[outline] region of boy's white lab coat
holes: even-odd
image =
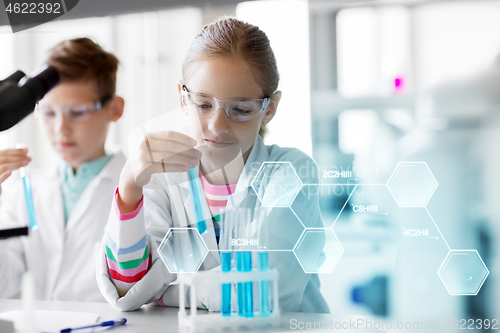
[[[152,258],[152,264],[147,274],[129,290],[125,296],[120,298],[109,276],[104,248],[105,240],[97,263],[98,285],[107,301],[120,310],[127,311],[136,309],[147,303],[158,300],[161,296],[164,304],[174,306],[178,305],[178,287],[175,274],[170,274],[156,251],[170,227],[195,227],[195,221],[186,173],[161,173],[154,175],[144,190],[144,205],[138,215],[131,220],[120,221],[114,209],[110,213],[108,228],[119,231],[114,235],[122,235],[131,230],[139,240],[144,235],[137,231],[145,225]],[[304,228],[296,219],[288,207],[268,209],[266,219],[270,219],[269,238],[274,249],[289,250],[269,252],[269,267],[278,269],[280,275],[279,284],[280,308],[285,311],[298,311],[323,313],[329,312],[328,307],[319,290],[319,280],[317,274],[305,274],[292,251]],[[314,161],[300,150],[275,146],[266,146],[258,135],[239,179],[234,193],[228,201],[227,210],[233,206],[254,209],[262,207],[250,184],[264,161],[291,162],[296,170],[306,171],[306,175],[301,177],[302,183],[318,184],[318,169]],[[316,195],[309,198],[299,193],[293,204],[293,208],[297,215],[308,218],[308,227],[323,228],[316,191]],[[220,309],[220,288],[212,288],[208,290],[197,290],[198,300],[213,310]],[[199,270],[220,269],[220,260],[218,251],[210,251]],[[217,246],[213,223],[207,223],[207,231],[202,237],[209,250],[217,250]],[[310,249],[310,255],[320,260],[324,241]],[[205,219],[211,220],[211,214],[203,192],[202,199]]]
[[[104,301],[96,283],[95,262],[99,250],[115,188],[118,184],[119,176],[126,161],[125,156],[121,152],[114,154],[99,174],[94,177],[84,191],[65,225],[62,195],[56,166],[44,177],[32,175],[32,190],[38,230],[31,231],[28,237],[16,238],[0,241],[0,298],[11,297],[19,291],[23,272],[28,268],[35,280],[35,298],[42,300],[92,301],[96,302]],[[12,193],[3,193],[0,199],[0,228],[16,227],[29,225],[26,209],[22,180]]]

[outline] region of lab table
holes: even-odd
[[[127,312],[122,312],[105,303],[83,302],[53,301],[34,301],[34,310],[82,312],[98,313],[100,317],[99,321],[115,320],[121,318],[127,318],[127,324],[123,326],[115,327],[108,332],[113,333],[120,333],[125,332],[132,333],[155,332],[161,332],[170,333],[179,332],[177,318],[179,309],[172,307],[161,307],[157,305],[146,305],[135,311]],[[281,312],[281,322],[279,327],[255,328],[242,328],[242,332],[253,332],[251,331],[266,332],[302,331],[306,328],[300,329],[297,325],[300,323],[331,321],[339,321],[340,319],[330,314],[318,314],[291,312]],[[8,311],[21,310],[22,306],[21,300],[15,299],[5,299],[0,301],[0,313]],[[345,331],[332,328],[316,330],[327,333],[329,331]],[[208,311],[202,310],[198,310],[198,314],[208,313]],[[224,332],[234,332],[237,330],[224,330]],[[376,332],[378,331],[362,330],[365,332]],[[343,318],[344,321],[349,320],[349,318]]]

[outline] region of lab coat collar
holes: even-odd
[[[172,178],[176,184],[177,185],[182,188],[189,190],[189,188],[188,177],[187,172],[175,172]],[[198,176],[199,172],[199,168],[197,165],[196,169],[196,173]]]
[[[92,200],[97,199],[90,196],[89,193],[95,193],[94,189],[99,186],[102,181],[109,181],[115,184],[118,183],[121,171],[126,161],[125,155],[121,152],[116,152],[111,158],[101,171],[99,174],[97,174],[87,186],[81,196],[75,208],[69,217],[67,222],[66,229],[70,229],[77,221],[79,221],[91,205]]]
[[[270,155],[260,135],[258,135],[252,147],[252,149],[248,157],[241,175],[240,176],[235,192],[241,191],[250,187],[252,182],[260,168],[263,162],[268,160]]]
[[[109,180],[113,182],[118,183],[121,171],[126,161],[125,155],[121,151],[117,151],[119,152],[114,153],[112,157],[101,171],[96,177],[97,178]]]

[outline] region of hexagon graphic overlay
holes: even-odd
[[[297,243],[294,249],[294,253],[306,273],[331,273],[334,269],[344,252],[344,249],[332,229],[306,229]]]
[[[489,274],[489,272],[479,254],[476,250],[451,250],[448,254],[441,266],[438,272],[439,275],[450,295],[477,295],[481,287]]]
[[[332,184],[304,184],[300,189],[291,206],[290,207],[295,213],[306,228],[331,228],[337,220],[354,190],[355,186],[340,185]],[[318,206],[321,211],[322,223],[318,223],[319,220],[314,212]]]
[[[177,273],[182,272],[193,273],[197,271],[208,253],[208,249],[206,245],[198,232],[195,228],[171,228],[166,235],[158,248],[158,252],[165,265],[170,273]]]
[[[290,162],[264,162],[253,180],[251,185],[262,203],[263,207],[289,207],[292,203],[295,197],[299,191],[302,184],[299,178]]]
[[[430,170],[425,162],[400,162],[391,176],[387,184],[388,187],[397,203],[401,207],[422,207],[426,206],[428,202],[438,185],[438,184]]]

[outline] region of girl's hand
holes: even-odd
[[[196,145],[196,141],[188,136],[177,132],[169,131],[159,131],[146,134],[145,138],[140,143],[134,153],[129,157],[120,177],[118,204],[121,212],[124,214],[135,210],[142,197],[142,188],[150,181],[152,174],[164,172],[184,172],[197,165],[202,154],[198,151],[193,149]]]
[[[28,149],[8,149],[6,150],[0,150],[0,186],[12,173],[12,171],[16,170],[22,167],[27,165],[32,159],[27,155]]]

